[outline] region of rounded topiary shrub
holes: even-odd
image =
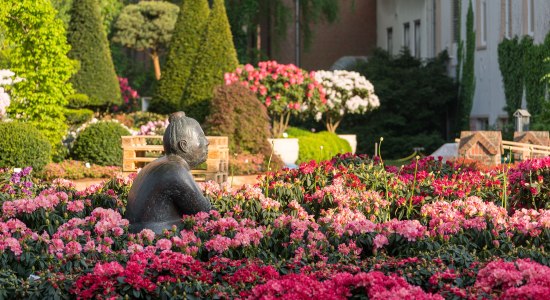
[[[336,134],[325,131],[317,133],[312,133],[308,131],[295,128],[289,128],[287,132],[291,138],[298,138],[299,142],[299,154],[297,163],[307,162],[313,160],[319,161],[328,160],[335,156],[337,154],[342,153],[340,154],[351,152],[351,147],[347,141],[338,137]]]
[[[122,163],[122,157],[121,136],[130,135],[130,133],[127,129],[117,122],[109,121],[104,121],[92,124],[82,131],[76,138],[72,152],[72,155],[75,159],[92,163],[103,166],[108,165],[113,165],[120,166]]]
[[[4,122],[0,124],[0,168],[9,167],[23,167],[32,166],[34,170],[40,170],[50,161],[51,155],[51,146],[48,140],[43,136],[41,132],[29,124],[17,122]]]

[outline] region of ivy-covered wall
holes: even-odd
[[[548,33],[543,43],[539,44],[535,44],[531,36],[515,37],[512,39],[505,39],[498,45],[498,53],[499,67],[501,72],[506,100],[506,105],[505,109],[508,114],[510,122],[513,121],[512,113],[521,107],[523,97],[524,93],[528,111],[532,116],[532,122],[536,124],[535,128],[543,129],[544,127],[550,128],[550,105],[546,100],[547,96],[548,82],[544,80],[545,74],[548,72],[546,58],[550,56],[550,33]]]

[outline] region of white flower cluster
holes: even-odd
[[[374,91],[374,86],[364,77],[359,73],[351,71],[336,70],[334,71],[319,71],[315,72],[315,80],[322,84],[326,94],[327,106],[328,112],[336,113],[342,116],[347,113],[362,114],[372,110],[380,106],[379,100]],[[322,115],[318,113],[315,119],[320,120]]]
[[[10,97],[6,90],[5,90],[3,86],[8,86],[16,83],[21,81],[22,79],[18,77],[13,78],[15,74],[11,71],[7,69],[1,69],[0,72],[0,120],[6,115],[6,109],[10,104]]]

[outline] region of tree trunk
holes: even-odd
[[[161,74],[161,72],[159,58],[157,50],[153,49],[152,48],[150,55],[153,61],[155,73],[155,76],[157,80],[160,80]]]

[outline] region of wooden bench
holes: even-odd
[[[163,136],[155,136],[140,135],[136,136],[122,136],[123,160],[123,166],[122,171],[125,173],[136,172],[150,162],[165,154],[162,143]],[[209,142],[208,151],[208,156],[206,162],[195,169],[191,170],[192,175],[196,181],[206,181],[213,180],[219,183],[226,182],[228,177],[228,161],[229,157],[228,144],[228,138],[224,136],[206,136]]]

